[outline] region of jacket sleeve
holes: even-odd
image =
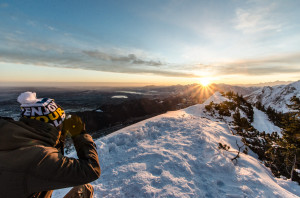
[[[87,134],[82,134],[77,136],[73,139],[74,143],[77,153],[79,159],[69,158],[64,156],[55,148],[50,147],[44,148],[41,154],[42,156],[38,161],[33,163],[33,165],[30,169],[27,179],[27,189],[29,193],[62,188],[75,186],[85,184],[93,181],[99,178],[101,173],[96,147],[93,141],[91,136]]]

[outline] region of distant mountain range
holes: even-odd
[[[253,84],[238,84],[235,86],[250,87],[257,87],[272,86],[281,85],[285,85],[295,82],[293,81],[276,81],[272,82],[259,83]]]
[[[224,84],[212,84],[212,85],[216,91],[224,92],[228,92],[230,91],[240,94],[238,95],[242,95],[244,96],[249,94],[259,89],[259,87],[245,87],[232,85]]]
[[[259,102],[266,107],[270,107],[269,106],[277,111],[279,111],[285,113],[289,112],[290,110],[287,106],[287,104],[290,104],[290,100],[293,96],[300,97],[300,79],[299,81],[291,83],[287,85],[279,85],[271,87],[272,86],[266,86],[259,89],[253,92],[247,96],[246,97],[248,101],[254,104],[254,103]]]

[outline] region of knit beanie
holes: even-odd
[[[17,100],[21,105],[21,116],[27,118],[33,119],[45,122],[57,127],[64,121],[65,117],[65,113],[63,109],[58,105],[55,103],[53,99],[47,98],[36,98],[36,93],[32,92],[25,92],[20,94]]]

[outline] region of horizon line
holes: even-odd
[[[50,82],[52,81],[47,82],[43,81],[43,82],[38,81],[36,82],[24,82],[21,81],[17,82],[0,82],[0,87],[26,87],[30,86],[41,87],[51,87],[55,86],[60,87],[134,87],[155,86],[169,86],[180,85],[184,85],[201,84],[199,83],[188,83],[184,84],[178,83],[153,83],[131,82],[75,82],[77,81],[69,82]],[[247,83],[240,84],[221,83],[223,82],[217,83],[210,83],[213,84],[224,84],[234,86],[248,87],[255,86],[260,86],[258,85],[264,86],[264,84],[276,84],[276,83],[284,85],[285,84],[289,84],[297,81],[282,81],[276,80],[278,81],[269,82]]]

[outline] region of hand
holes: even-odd
[[[69,133],[70,134],[72,138],[80,134],[85,132],[85,125],[82,121],[80,117],[75,115],[73,115],[69,118],[66,118],[63,123],[62,133],[63,132],[65,134]]]

